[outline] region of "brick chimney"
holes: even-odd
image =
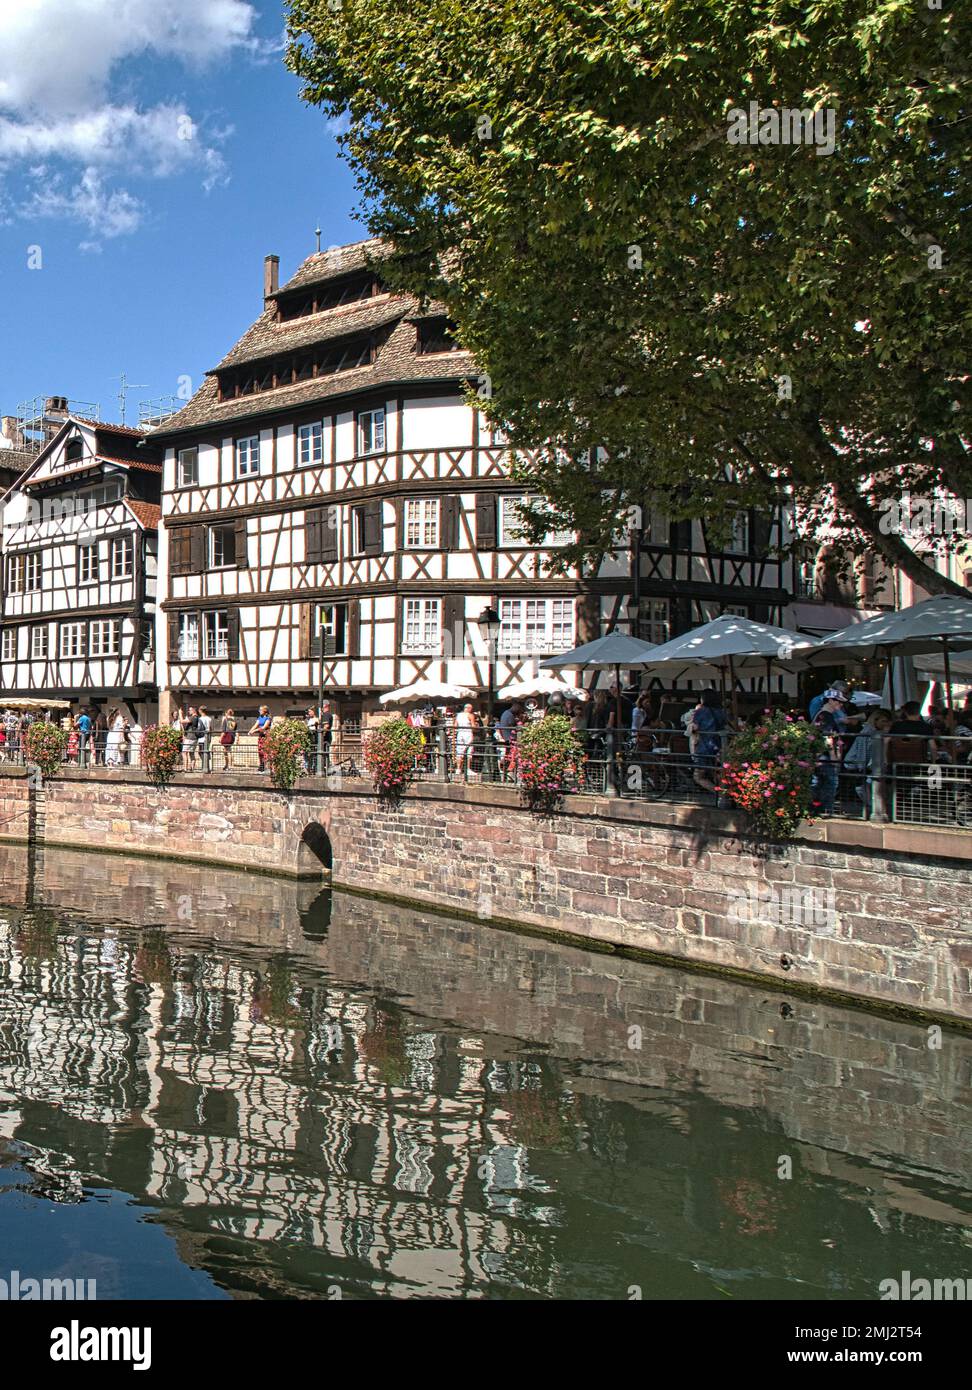
[[[279,287],[279,255],[266,255],[264,262],[264,301],[277,294]]]

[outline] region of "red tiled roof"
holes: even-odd
[[[28,488],[93,471],[103,462],[109,462],[131,469],[158,474],[163,472],[163,464],[139,460],[121,459],[102,454],[88,462],[72,469],[64,469],[39,477],[28,478],[21,486]]]
[[[132,436],[145,437],[147,431],[129,426],[72,415],[65,422],[72,420],[92,426],[100,430],[104,430]]]
[[[125,504],[145,530],[158,530],[161,511],[160,505],[145,502],[137,499],[125,498]]]

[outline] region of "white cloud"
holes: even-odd
[[[198,70],[242,51],[259,60],[264,46],[254,34],[255,8],[243,0],[5,0],[0,0],[0,172],[29,179],[35,187],[19,200],[21,211],[37,216],[72,217],[105,236],[119,236],[139,225],[140,204],[129,192],[106,189],[103,176],[128,173],[164,177],[196,167],[208,188],[225,178],[225,165],[218,147],[228,132],[205,131],[184,106],[170,101],[145,108],[112,92],[112,83],[125,73],[123,65],[146,57],[174,61]],[[73,187],[65,189],[53,167],[75,165],[82,173]]]

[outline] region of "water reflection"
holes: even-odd
[[[100,1278],[100,1296],[278,1296],[627,1297],[634,1286],[646,1297],[875,1297],[878,1281],[903,1269],[958,1277],[967,1271],[972,1223],[966,1153],[972,1043],[956,1035],[930,1050],[924,1029],[803,1002],[706,978],[586,953],[321,889],[226,871],[48,852],[40,867],[15,847],[0,852],[0,1079],[0,1215],[11,1269]]]

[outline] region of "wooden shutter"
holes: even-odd
[[[320,563],[321,557],[321,511],[318,507],[305,511],[305,559],[307,563],[314,564]]]
[[[383,541],[382,504],[380,500],[375,500],[364,503],[364,553],[369,556],[383,553]]]
[[[752,513],[751,537],[752,541],[751,549],[753,554],[756,558],[765,559],[770,551],[770,543],[774,519],[773,515],[758,511]]]
[[[354,599],[348,601],[347,608],[346,631],[346,653],[348,657],[357,657],[360,653],[360,600]]]
[[[440,497],[440,549],[450,551],[457,549],[459,541],[459,496],[452,494]]]
[[[680,520],[672,524],[672,546],[676,551],[683,552],[690,551],[692,543],[692,520]]]
[[[326,506],[319,509],[319,552],[321,561],[327,563],[338,560],[338,528],[340,520],[340,509],[336,506]]]
[[[170,551],[169,568],[172,575],[185,575],[191,572],[190,539],[190,529],[186,527],[179,527],[172,530],[170,534]]]
[[[228,660],[235,661],[239,659],[240,643],[240,614],[238,608],[232,608],[227,611],[227,642]]]
[[[444,597],[442,604],[443,655],[448,658],[461,658],[465,652],[465,595],[449,594]]]
[[[180,619],[178,614],[170,614],[168,617],[168,655],[170,659],[178,659],[179,655],[179,633]]]
[[[477,546],[479,550],[495,550],[497,542],[497,499],[495,495],[487,493],[479,493],[476,498],[476,528]]]
[[[207,528],[203,525],[195,525],[189,529],[189,568],[187,572],[193,574],[199,574],[204,572],[207,566]]]
[[[248,568],[247,539],[247,523],[245,518],[236,519],[235,526],[236,567],[241,570]]]
[[[300,660],[308,660],[311,655],[311,649],[313,614],[316,605],[306,603],[299,606],[299,640],[298,655]]]

